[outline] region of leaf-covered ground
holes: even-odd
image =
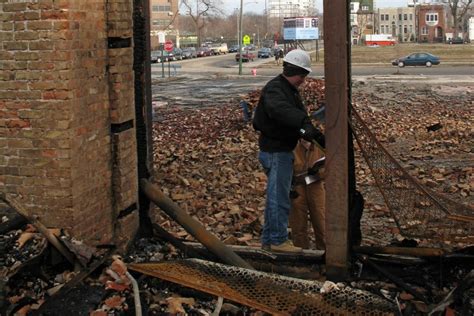
[[[258,246],[265,202],[265,176],[257,160],[257,135],[250,124],[244,122],[241,108],[236,100],[213,107],[175,107],[171,105],[155,109],[154,138],[154,182],[186,211],[196,218],[221,239],[230,244]],[[474,120],[473,89],[469,86],[456,87],[448,85],[436,86],[410,82],[402,83],[359,82],[354,84],[353,99],[356,107],[372,131],[392,155],[414,176],[429,188],[446,194],[457,201],[472,205],[474,186],[473,174],[474,151]],[[376,188],[369,170],[356,148],[356,171],[358,185],[367,201],[362,222],[363,244],[385,245],[403,238]],[[301,89],[306,103],[314,109],[324,100],[324,83],[320,80],[311,80]],[[165,228],[181,238],[192,239],[182,228],[157,209],[155,220]],[[258,99],[258,91],[252,91],[246,99],[252,104]],[[438,125],[439,129],[432,131],[427,127]]]

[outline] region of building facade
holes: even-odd
[[[402,7],[398,8],[378,8],[375,16],[376,22],[375,32],[378,34],[390,34],[400,42],[414,42],[417,38],[417,17],[415,7]]]
[[[370,34],[374,34],[374,23],[375,19],[374,14],[374,7],[373,0],[351,0],[350,5],[350,13],[351,33],[352,43],[356,44],[360,43],[364,35]]]
[[[289,1],[285,0],[267,0],[266,4],[266,8],[269,18],[279,18],[301,16],[313,16],[316,12],[316,0],[293,0]]]
[[[445,5],[422,5],[416,6],[417,24],[417,34],[418,42],[436,43],[440,42],[444,42],[446,39],[446,32],[451,33],[452,31],[448,24],[448,16],[449,12]]]
[[[159,45],[158,40],[158,34],[164,31],[166,39],[172,40],[179,48],[179,0],[150,0],[150,21],[151,43],[152,47],[155,48]]]

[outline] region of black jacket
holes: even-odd
[[[310,122],[310,121],[297,89],[289,83],[283,75],[279,75],[267,83],[262,90],[259,102],[256,108],[253,123],[254,128],[261,132],[259,139],[259,144],[260,150],[267,152],[286,152],[293,151],[300,136],[300,130],[305,122]]]

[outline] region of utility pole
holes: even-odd
[[[242,28],[243,10],[243,0],[240,0],[240,7],[239,26],[239,67],[239,75],[242,75]]]

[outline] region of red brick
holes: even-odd
[[[28,43],[30,51],[31,50],[50,50],[54,49],[53,44],[55,42],[47,40],[43,40],[43,41],[30,42]]]
[[[0,30],[5,31],[13,31],[14,27],[14,23],[10,22],[0,22]]]
[[[25,20],[39,20],[40,18],[40,12],[38,11],[26,11],[25,13],[24,11],[24,16]]]
[[[21,32],[18,32],[14,33],[14,36],[15,40],[19,41],[22,40],[38,40],[39,38],[39,34],[38,32],[30,31],[25,31]]]
[[[21,52],[16,52],[14,56],[15,60],[19,60],[20,61],[25,60],[29,61],[34,60],[38,60],[39,58],[39,54],[36,52],[27,52],[19,51]]]
[[[4,3],[3,6],[3,11],[6,12],[25,11],[26,11],[27,5],[27,3],[25,2],[22,2],[18,3]]]
[[[43,99],[48,100],[64,100],[71,99],[72,97],[72,92],[70,91],[46,91],[48,92],[43,92]]]
[[[27,128],[31,126],[29,120],[15,120],[13,119],[6,122],[6,126],[10,128]]]
[[[3,48],[6,50],[27,50],[28,48],[28,43],[26,42],[14,41],[10,41],[8,42],[4,42],[3,44]]]
[[[53,25],[54,24],[50,21],[29,21],[27,22],[26,22],[28,31],[29,30],[51,30]]]

